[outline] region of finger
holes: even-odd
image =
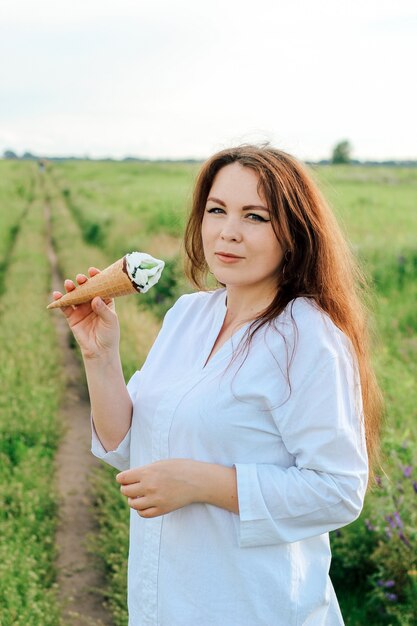
[[[91,277],[101,272],[100,271],[98,268],[94,267],[89,267],[88,269],[88,273],[90,277]]]
[[[112,301],[104,300],[97,295],[91,302],[91,307],[95,314],[99,316],[105,323],[110,324],[114,323],[116,316],[114,309],[111,305]]]
[[[140,475],[139,468],[132,468],[134,469],[124,471],[116,475],[116,479],[119,484],[127,485],[129,484],[136,483],[140,482]]]
[[[121,485],[120,490],[120,491],[124,496],[133,498],[135,497],[144,496],[143,489],[142,487],[141,489],[141,483],[132,483],[134,484],[126,485]]]
[[[73,281],[69,279],[66,279],[64,282],[64,286],[66,291],[69,292],[75,289],[75,285]]]
[[[150,507],[150,504],[149,499],[144,496],[138,496],[140,497],[128,498],[127,501],[129,507],[135,510],[144,510]]]
[[[70,307],[66,306],[68,307],[61,307],[61,312],[67,317],[69,317],[71,313],[70,308]],[[53,291],[53,298],[54,300],[58,300],[64,295],[59,291]]]
[[[163,511],[157,507],[149,503],[146,498],[138,498],[136,499],[132,499],[130,503],[128,499],[129,506],[138,513],[141,517],[146,518],[150,518],[159,516],[163,514]]]
[[[80,284],[84,284],[88,279],[86,275],[84,274],[77,274],[76,277],[77,282],[80,286]]]
[[[162,515],[162,513],[158,508],[154,507],[149,507],[149,508],[142,510],[137,510],[138,515],[143,518],[153,518]]]

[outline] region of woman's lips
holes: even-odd
[[[235,263],[241,260],[244,257],[240,257],[219,252],[214,255],[220,260],[225,263]]]

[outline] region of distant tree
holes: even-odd
[[[22,158],[26,160],[33,160],[38,158],[33,154],[29,152],[25,152]]]
[[[349,141],[343,140],[335,145],[333,149],[332,158],[332,164],[347,164],[351,162],[351,158],[350,154],[351,154],[352,147]]]
[[[18,158],[15,152],[11,150],[5,150],[3,156],[3,158],[8,159],[16,159]]]

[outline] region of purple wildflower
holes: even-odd
[[[385,595],[388,600],[392,602],[395,602],[398,598],[398,596],[396,594],[387,592]]]
[[[375,481],[377,485],[381,487],[382,485],[382,480],[380,476],[378,475],[375,476]]]
[[[403,469],[403,474],[405,478],[409,478],[411,476],[412,472],[412,466],[405,466]]]
[[[411,545],[409,541],[404,535],[402,531],[399,531],[398,535],[401,541],[409,548],[411,548]]]
[[[388,515],[386,516],[385,517],[386,522],[387,521],[392,529],[395,529],[396,527],[396,522],[393,517],[394,516]]]
[[[377,581],[377,585],[380,587],[391,588],[395,586],[395,581],[390,579],[390,580],[385,581],[383,580],[379,580]]]
[[[395,513],[394,511],[394,516],[393,516],[395,520],[398,527],[399,528],[403,528],[403,524],[399,513],[396,511]]]
[[[366,528],[370,531],[375,531],[375,526],[371,523],[369,519],[365,519],[364,523],[365,523]]]
[[[414,481],[413,484],[413,488],[416,494],[417,492],[417,481]]]

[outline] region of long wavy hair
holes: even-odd
[[[207,160],[199,171],[194,189],[191,209],[184,236],[185,258],[185,273],[193,285],[201,290],[207,290],[208,266],[204,257],[201,227],[208,195],[216,175],[222,167],[236,162],[255,171],[259,175],[258,191],[263,193],[271,214],[271,223],[277,238],[285,252],[277,277],[278,288],[274,299],[261,316],[249,326],[248,346],[257,331],[264,325],[272,322],[294,298],[302,296],[313,299],[318,306],[350,340],[356,355],[361,383],[365,432],[371,480],[379,458],[379,447],[382,400],[370,358],[371,337],[369,328],[367,298],[369,287],[365,278],[354,258],[332,211],[307,168],[291,155],[268,145],[242,145],[220,151]]]

